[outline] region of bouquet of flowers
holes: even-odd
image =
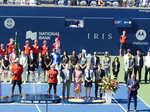
[[[119,82],[113,77],[111,77],[111,74],[110,76],[102,78],[102,80],[100,84],[99,83],[100,87],[100,92],[111,92],[115,93],[118,89],[120,86],[119,87]]]

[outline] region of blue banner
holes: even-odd
[[[149,50],[150,35],[149,28],[148,24],[150,24],[150,20],[148,19],[143,18],[143,19],[132,18],[132,27],[130,28],[119,28],[114,26],[114,18],[108,18],[90,17],[86,17],[83,19],[84,23],[84,27],[65,27],[65,17],[37,17],[31,16],[25,17],[14,16],[10,17],[6,17],[2,16],[4,17],[0,17],[0,29],[1,43],[5,44],[9,43],[9,38],[13,38],[15,37],[15,33],[17,30],[18,34],[18,42],[19,42],[22,49],[25,44],[25,40],[31,40],[30,44],[32,45],[33,44],[33,40],[38,39],[39,43],[42,47],[43,40],[47,40],[51,50],[53,42],[59,33],[61,36],[62,52],[67,50],[70,55],[74,49],[77,53],[81,53],[82,49],[86,49],[87,53],[92,53],[92,55],[95,50],[99,53],[97,54],[103,55],[105,51],[107,51],[112,55],[119,55],[119,47],[120,45],[119,40],[123,30],[126,30],[128,39],[127,46],[129,48],[130,48],[132,53],[136,55],[136,50],[141,50],[141,51],[145,56],[147,53],[148,48]]]

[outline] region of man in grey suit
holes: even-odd
[[[130,80],[131,79],[131,75],[133,70],[134,64],[134,60],[132,59],[132,55],[130,54],[128,54],[128,58],[126,58],[125,63],[125,75],[124,79],[127,84],[128,76]]]
[[[134,64],[135,62],[134,66],[134,70],[135,78],[137,73],[138,71],[139,79],[139,83],[141,83],[141,73],[143,66],[143,56],[142,56],[140,51],[138,49],[137,54],[134,58]]]
[[[65,91],[67,87],[67,98],[69,98],[70,92],[71,76],[71,70],[69,68],[69,64],[66,64],[65,67],[66,68],[62,70],[62,74],[61,75],[63,82],[63,87],[62,94],[63,98],[62,99],[66,98],[65,97]]]

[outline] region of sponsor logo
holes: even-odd
[[[51,36],[56,36],[54,37],[58,36],[59,32],[38,32],[26,31],[26,39],[36,40],[34,39],[42,40],[51,40]]]
[[[11,18],[7,18],[4,22],[4,26],[8,29],[12,29],[15,25],[15,21]]]
[[[115,20],[114,23],[117,24],[121,24],[122,22],[123,21],[119,21]]]
[[[140,29],[140,30],[137,31],[135,36],[136,36],[137,39],[141,41],[145,39],[147,35],[145,31],[145,30]]]
[[[137,31],[135,35],[136,37],[139,41],[138,42],[134,42],[131,44],[136,45],[149,45],[149,43],[147,42],[140,42],[145,39],[147,35],[145,30],[141,29]]]
[[[149,45],[149,43],[147,42],[134,42],[131,44],[136,45]]]
[[[94,40],[99,39],[97,40],[102,39],[112,39],[113,37],[112,33],[87,33],[87,39],[96,39]]]
[[[30,39],[33,40],[37,39],[37,32],[27,31],[26,32],[26,39]]]
[[[124,21],[124,24],[132,24],[132,21]]]

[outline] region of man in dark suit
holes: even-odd
[[[141,82],[141,73],[143,66],[143,56],[142,56],[140,51],[138,49],[137,54],[134,59],[134,64],[135,62],[134,67],[134,73],[136,77],[138,75],[136,75],[138,71],[139,79],[140,84]]]
[[[91,67],[92,67],[94,71],[98,68],[98,64],[100,63],[100,59],[97,55],[97,52],[94,52],[94,56],[92,57],[91,58]]]
[[[128,88],[128,92],[127,90],[128,96],[128,104],[127,105],[128,109],[126,111],[128,112],[130,109],[130,105],[131,99],[133,96],[134,102],[134,112],[137,112],[136,108],[137,110],[137,92],[138,94],[137,90],[141,87],[139,85],[139,81],[136,79],[135,74],[132,74],[131,77],[132,78],[128,80],[126,85]]]
[[[101,64],[98,64],[98,69],[96,69],[95,74],[95,99],[97,99],[97,91],[98,93],[99,84],[102,80],[102,79],[105,75],[105,73],[103,69],[101,69]],[[100,93],[100,100],[102,97],[102,93]]]
[[[31,49],[30,54],[28,57],[28,67],[29,73],[28,71],[28,76],[32,74],[32,81],[34,81],[34,79],[35,73],[34,73],[36,66],[36,57],[34,57],[33,52]]]

